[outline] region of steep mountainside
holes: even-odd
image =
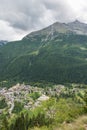
[[[10,42],[0,48],[0,80],[8,80],[12,79],[14,80],[30,82],[35,81],[39,81],[54,82],[59,83],[72,82],[76,82],[87,83],[87,24],[82,23],[78,21],[74,21],[74,22],[66,24],[64,23],[55,23],[52,25],[46,28],[39,31],[33,32],[26,36],[20,41]]]
[[[5,41],[1,40],[0,42],[0,46],[7,44],[8,41]]]

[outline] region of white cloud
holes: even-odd
[[[56,21],[65,22],[73,21],[73,20],[77,19],[83,22],[86,22],[87,24],[87,0],[53,0],[55,1],[51,0],[0,0],[0,39],[14,40],[22,38],[25,34],[33,30],[39,29],[47,26],[51,24]]]
[[[5,21],[1,20],[0,21],[0,40],[5,40],[12,41],[10,40],[20,39],[20,37],[23,37],[24,33],[21,32],[16,30],[15,32],[15,29],[10,26],[9,27],[9,23]]]

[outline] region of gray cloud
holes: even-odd
[[[0,0],[0,35],[0,39],[5,37],[5,39],[9,39],[12,40],[21,38],[21,37],[27,33],[37,29],[39,29],[49,25],[56,21],[65,22],[73,21],[74,20],[78,18],[80,20],[84,22],[87,22],[87,1],[85,0],[72,0],[74,1],[66,0],[29,0]],[[3,28],[4,25],[4,30]],[[3,23],[3,27],[2,25]],[[3,34],[2,32],[3,30]]]

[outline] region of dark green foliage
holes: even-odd
[[[62,90],[62,92],[58,98],[54,95],[54,97],[51,97],[51,94],[49,100],[45,101],[42,102],[41,105],[27,110],[25,110],[23,104],[19,102],[16,101],[15,104],[15,106],[13,110],[13,112],[10,116],[7,112],[7,115],[6,112],[1,114],[0,117],[0,130],[33,130],[35,128],[39,129],[43,127],[47,127],[50,130],[51,127],[58,125],[58,126],[63,124],[65,123],[67,124],[72,122],[77,118],[80,116],[84,115],[87,112],[87,93],[86,91],[84,96],[83,94],[84,94],[85,88],[84,91],[80,88],[78,92],[78,88],[76,89],[75,86],[76,85],[70,85],[74,87],[72,88],[66,87],[66,88]],[[81,98],[82,99],[84,99],[84,101],[80,102],[77,100],[80,96]],[[34,94],[38,95],[39,94],[33,93]],[[83,97],[81,97],[82,95],[83,95]],[[64,93],[65,95],[62,94]],[[73,91],[71,91],[72,89]],[[76,91],[75,93],[75,89]],[[85,101],[85,104],[84,103]]]
[[[14,80],[10,79],[12,80],[1,81],[0,83],[0,87],[4,87],[8,88],[12,87],[12,86],[17,84],[19,82],[16,80]]]
[[[9,130],[9,123],[6,117],[5,117],[2,122],[2,126],[1,130]]]
[[[6,104],[5,98],[1,98],[3,99],[0,99],[0,109],[5,109],[3,108],[7,107],[7,102]]]
[[[21,112],[24,107],[23,103],[19,102],[20,101],[15,101],[14,104],[14,108],[12,112],[14,113],[18,113]]]
[[[34,100],[38,99],[39,98],[41,94],[39,92],[35,92],[31,94],[30,93],[30,97]]]
[[[71,122],[78,117],[78,116],[83,114],[84,112],[84,110],[81,104],[76,103],[71,100],[73,99],[59,99],[57,102],[56,98],[49,98],[51,99],[45,102],[41,104],[43,105],[39,107],[37,107],[34,109],[30,111],[31,110],[27,110],[20,113],[17,113],[17,116],[13,119],[15,120],[8,120],[8,122],[6,116],[5,119],[3,121],[3,125],[4,127],[0,130],[28,130],[32,128],[33,129],[35,127],[39,127],[39,128],[43,126],[45,126],[49,128],[50,126],[63,123],[64,122],[70,123]]]
[[[23,39],[23,40],[10,43],[7,44],[0,48],[0,80],[6,81],[20,82],[24,82],[28,83],[33,82],[40,82],[63,83],[67,83],[71,82],[80,83],[87,83],[87,36],[81,35],[69,34],[61,34],[57,33],[53,40],[52,39],[45,41],[42,42],[41,40],[47,36],[43,35],[37,36],[36,35],[31,38],[27,39]]]
[[[26,128],[26,123],[25,125],[26,121],[25,123],[25,118],[23,114],[22,114],[15,119],[15,123],[12,123],[10,126],[10,130],[21,130],[19,129],[24,130],[29,130],[27,129]]]
[[[40,112],[36,115],[35,116],[34,112],[31,118],[28,111],[28,114],[27,112],[25,113],[21,113],[15,120],[15,122],[12,122],[9,127],[10,130],[21,130],[19,129],[24,130],[28,130],[28,128],[32,128],[32,127],[36,126],[40,127],[46,125],[48,126],[50,122],[51,124],[51,122],[52,121],[47,119],[45,114]]]
[[[84,102],[85,102],[84,106],[84,110],[87,114],[87,90],[86,90],[83,98]]]

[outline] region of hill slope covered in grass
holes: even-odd
[[[87,35],[86,31],[87,25],[78,21],[76,21],[68,24],[60,23],[55,23],[52,25],[42,30],[31,33],[23,38],[22,40],[13,42],[9,42],[9,43],[5,45],[0,47],[0,81],[7,81],[11,80],[23,82],[39,82],[46,81],[44,82],[64,83],[70,82],[83,83],[87,83]]]

